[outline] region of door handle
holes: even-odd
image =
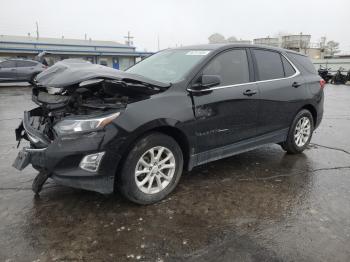
[[[249,89],[245,91],[244,90],[243,95],[249,96],[252,96],[258,93],[256,92],[258,91]]]
[[[17,69],[11,69],[11,71],[15,71]]]
[[[292,87],[297,88],[302,85],[298,82],[293,82]]]

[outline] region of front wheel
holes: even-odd
[[[281,144],[282,148],[286,151],[291,154],[297,154],[303,152],[310,142],[314,128],[313,117],[309,110],[304,109],[300,111],[295,117],[291,126],[288,133],[287,140]]]
[[[36,77],[38,74],[39,73],[34,73],[30,78],[29,83],[32,85],[34,85]]]
[[[183,165],[183,155],[180,147],[174,139],[161,133],[153,133],[139,139],[135,144],[127,156],[120,174],[117,179],[117,186],[124,197],[133,202],[140,204],[151,204],[161,200],[171,193],[178,183],[182,173]]]

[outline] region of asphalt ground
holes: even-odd
[[[30,186],[37,172],[31,166],[20,172],[10,167],[18,152],[13,130],[19,123],[24,111],[35,106],[31,101],[30,86],[0,86],[0,261],[289,261],[350,261],[350,86],[340,86],[326,85],[325,90],[325,115],[320,127],[315,131],[310,147],[301,155],[288,155],[276,144],[198,167],[183,176],[175,192],[167,199],[157,204],[148,206],[138,206],[126,201],[117,194],[106,196],[97,193],[60,186],[51,181],[47,182],[39,198],[35,198]]]

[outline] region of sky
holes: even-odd
[[[83,39],[85,35],[95,40],[110,40],[124,43],[128,30],[134,38],[134,46],[141,51],[158,51],[158,37],[160,49],[182,45],[203,44],[208,42],[208,37],[214,33],[219,33],[227,37],[234,36],[240,39],[250,40],[268,36],[272,37],[278,34],[296,34],[303,33],[312,35],[312,42],[317,42],[322,36],[326,36],[328,40],[334,40],[340,43],[340,47],[345,53],[350,53],[350,0],[344,0],[214,0],[103,0],[0,0],[0,35],[25,35],[29,33],[34,36],[36,31],[35,22],[39,23],[39,34],[43,37],[59,37]]]

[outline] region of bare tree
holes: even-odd
[[[339,47],[339,43],[332,40],[330,41],[328,41],[326,45],[325,50],[328,55],[335,56],[333,55],[337,53],[340,52]]]
[[[234,36],[232,36],[228,38],[227,41],[228,42],[232,43],[237,41],[238,39]]]
[[[213,44],[216,43],[225,43],[227,42],[224,36],[218,33],[216,33],[212,34],[212,35],[208,37],[209,43]]]

